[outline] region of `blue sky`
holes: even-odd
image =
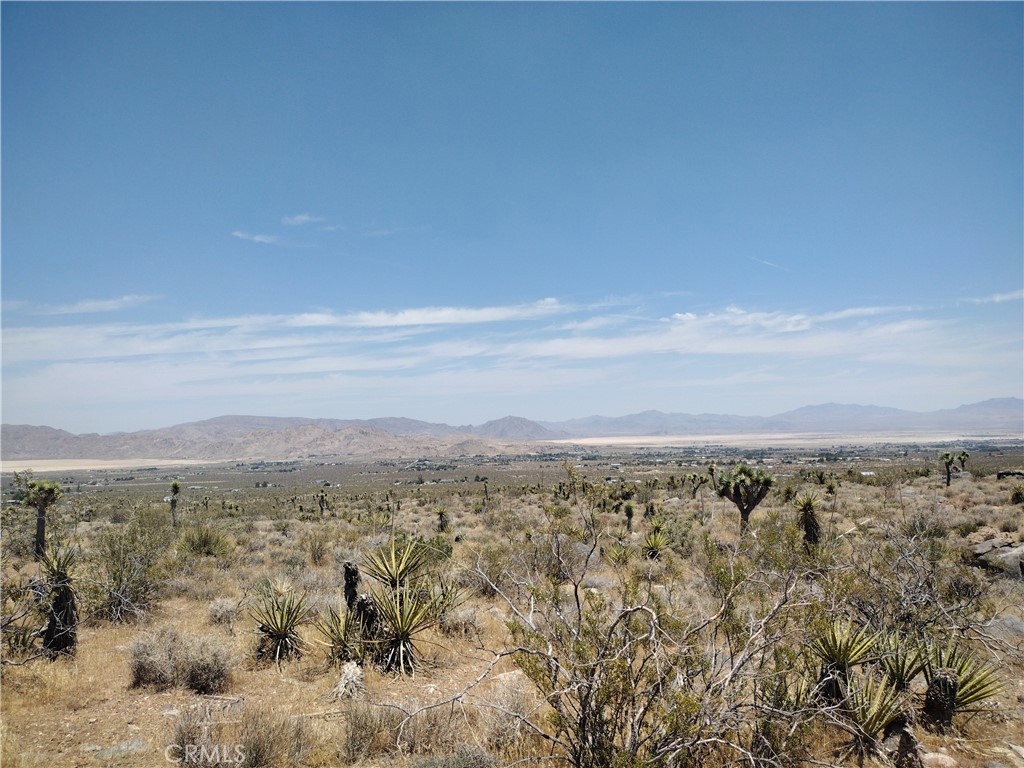
[[[1024,386],[1024,95],[1021,3],[779,4],[2,3],[2,225],[3,421],[99,432],[152,428],[230,413],[356,418],[396,415],[465,425],[513,414],[545,420],[657,410],[769,415],[803,405],[835,401],[929,410],[1022,393]]]

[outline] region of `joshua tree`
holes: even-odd
[[[945,472],[945,482],[947,488],[951,485],[951,473],[952,467],[957,458],[952,453],[948,451],[942,453],[939,457],[944,466]]]
[[[343,566],[344,576],[344,591],[347,608],[351,611],[354,609],[358,595],[358,589],[361,579],[359,570],[357,565],[350,561],[346,561]]]
[[[450,518],[446,507],[440,506],[436,508],[435,513],[438,519],[437,528],[438,532],[443,533],[448,532],[450,528]]]
[[[763,470],[755,470],[744,464],[740,464],[732,471],[717,477],[716,489],[720,497],[727,498],[736,505],[740,513],[740,524],[741,534],[745,532],[748,526],[750,514],[766,496],[774,483],[774,478]],[[712,474],[712,483],[716,479]]]
[[[970,455],[966,450],[962,450],[957,457],[957,461],[960,463],[961,471],[965,471],[966,466],[966,462]]]
[[[694,499],[697,497],[698,493],[703,486],[708,483],[710,479],[708,475],[693,473],[688,473],[684,480],[690,482],[691,486],[691,498]],[[714,471],[714,465],[712,464],[709,471]]]
[[[60,485],[52,481],[35,479],[30,470],[20,474],[15,471],[13,481],[18,490],[14,496],[36,510],[36,527],[34,543],[34,555],[37,560],[41,560],[45,554],[46,546],[46,519],[48,511],[63,495],[63,491]]]
[[[818,498],[812,494],[799,495],[795,500],[795,504],[799,517],[799,525],[803,528],[805,546],[809,547],[818,545],[820,538],[820,525],[815,514],[819,504]]]
[[[179,523],[177,515],[177,508],[178,498],[180,491],[180,484],[176,481],[172,481],[170,490],[171,492],[169,499],[170,511],[172,518],[172,523],[173,527],[177,528]]]

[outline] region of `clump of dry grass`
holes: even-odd
[[[360,763],[381,758],[397,752],[397,745],[394,735],[402,723],[404,716],[400,711],[361,702],[353,702],[347,711],[346,726],[343,737],[339,745],[342,758],[349,763]]]
[[[192,768],[220,768],[224,766],[243,766],[247,768],[272,768],[278,766],[295,766],[303,764],[313,745],[309,727],[305,720],[262,708],[245,709],[240,720],[229,722],[215,720],[209,709],[202,706],[194,706],[180,713],[173,723],[168,754],[180,764]]]
[[[217,625],[225,625],[230,629],[239,612],[239,601],[225,597],[219,597],[210,602],[208,609],[208,616],[211,623]]]
[[[202,636],[196,637],[187,637],[170,627],[165,627],[154,633],[149,633],[138,639],[131,646],[131,661],[132,687],[152,686],[160,689],[181,686],[201,694],[213,694],[220,693],[227,689],[231,679],[232,651],[214,638]]]

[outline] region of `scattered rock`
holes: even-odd
[[[151,747],[148,743],[140,739],[132,739],[132,740],[120,743],[108,749],[99,752],[95,755],[95,759],[104,761],[109,760],[125,755],[149,751]]]
[[[1003,479],[1009,477],[1024,477],[1024,470],[1003,470],[997,472],[997,479]]]
[[[1024,578],[1024,544],[1013,547],[1004,547],[995,549],[980,557],[981,561],[990,569],[1015,578]]]
[[[995,549],[1011,546],[1015,542],[1008,534],[1001,534],[973,544],[969,547],[970,551],[977,557],[981,557]]]
[[[954,758],[948,755],[936,752],[925,752],[921,757],[922,764],[927,768],[958,768],[959,764]]]
[[[1024,620],[1014,616],[1003,616],[992,621],[987,630],[991,635],[1000,640],[1016,644],[1024,639]]]

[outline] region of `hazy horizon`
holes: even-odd
[[[741,414],[721,412],[667,412],[656,409],[626,413],[597,413],[554,419],[536,419],[527,414],[504,414],[473,423],[467,422],[458,423],[441,421],[434,419],[416,419],[400,414],[380,414],[376,416],[362,418],[352,417],[331,417],[303,414],[288,414],[279,416],[253,413],[226,413],[191,421],[152,425],[133,430],[112,430],[105,432],[94,431],[89,433],[104,436],[165,429],[217,420],[248,419],[274,419],[308,421],[343,421],[366,422],[378,420],[413,420],[422,423],[454,427],[478,427],[508,419],[521,419],[541,425],[559,425],[591,419],[626,419],[651,413],[660,413],[666,416],[679,416],[768,419],[805,409],[830,408],[858,408],[892,410],[890,406],[862,403],[840,403],[831,402],[807,404],[781,412],[750,414]],[[937,409],[941,411],[981,405],[994,401],[1011,400],[1022,403],[1021,397],[989,398],[975,403],[964,403],[949,409]],[[88,434],[83,432],[75,432],[54,424],[18,424],[3,421],[4,426],[46,427],[77,434]],[[895,409],[907,414],[928,415],[937,411],[917,411],[910,409]],[[1021,436],[1024,437],[1023,423]]]
[[[2,422],[107,434],[157,428],[229,414],[365,419],[397,416],[456,425],[478,424],[510,414],[544,422],[647,411],[765,416],[831,401],[929,412],[1024,392],[1024,7],[1020,3],[828,4],[10,3],[2,13]]]

